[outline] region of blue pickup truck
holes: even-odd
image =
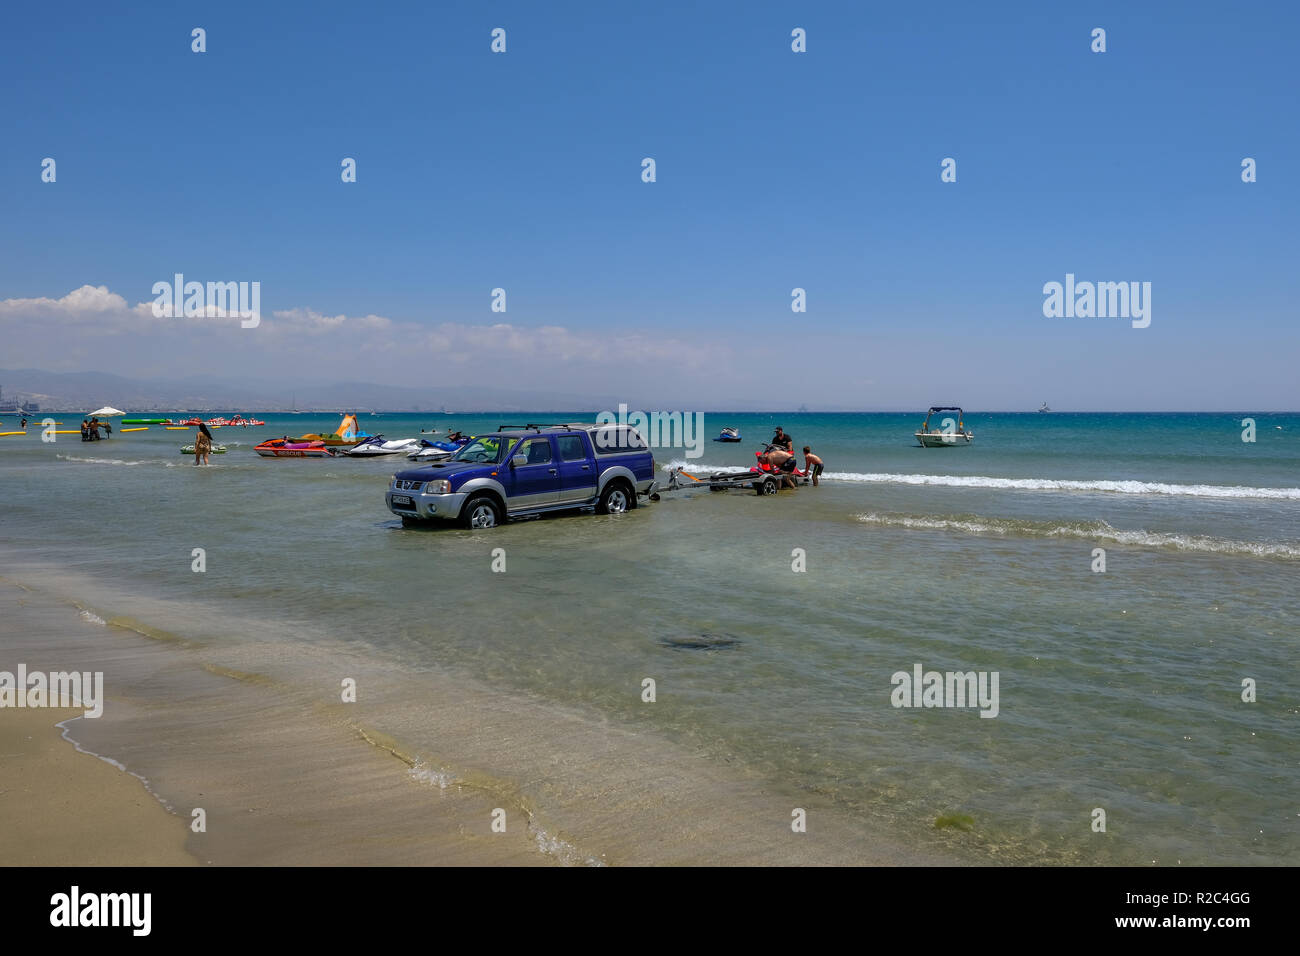
[[[602,513],[620,513],[635,508],[639,497],[655,493],[653,455],[643,439],[631,426],[614,424],[504,426],[495,433],[477,436],[447,460],[401,471],[393,477],[385,498],[389,509],[408,525],[431,520],[457,521],[469,529],[494,527],[509,518],[568,509],[592,508]]]

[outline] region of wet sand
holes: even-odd
[[[193,866],[197,861],[184,850],[187,833],[185,822],[167,811],[139,780],[91,754],[79,753],[54,724],[80,713],[80,709],[0,709],[0,820],[0,862],[6,865],[59,866]]]
[[[9,828],[0,856],[25,863],[199,863],[219,865],[456,865],[891,864],[939,862],[885,840],[863,845],[858,822],[842,819],[809,794],[804,800],[774,792],[760,779],[676,748],[654,734],[433,673],[413,674],[383,666],[345,646],[321,646],[288,662],[279,643],[210,646],[128,621],[105,621],[50,594],[0,579],[0,668],[104,670],[106,701],[102,718],[72,720],[68,735],[86,749],[111,758],[146,780],[156,799],[137,778],[73,748],[52,725],[66,713],[2,710],[0,728],[6,731],[0,774],[21,786],[0,796],[8,820],[38,823]],[[38,753],[27,757],[10,738],[45,722]],[[80,775],[44,778],[31,774],[43,759],[51,766],[77,766]],[[340,674],[357,679],[358,702],[341,701]],[[808,810],[808,832],[795,834],[789,826],[795,806]],[[206,832],[190,832],[195,807],[206,814]],[[103,786],[88,775],[113,777],[116,787]],[[47,799],[56,790],[81,796]],[[51,831],[68,834],[51,845]],[[504,814],[505,832],[492,828]]]

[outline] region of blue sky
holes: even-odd
[[[724,396],[788,380],[809,406],[890,407],[957,401],[970,407],[1175,408],[1296,408],[1300,341],[1292,282],[1297,270],[1297,125],[1296,6],[1280,4],[899,5],[752,3],[183,4],[144,4],[121,10],[80,3],[7,7],[0,37],[0,301],[0,366],[154,374],[201,351],[210,370],[309,378],[287,356],[309,357],[319,376],[404,384],[469,382],[490,367],[524,386],[627,391],[630,402],[689,400],[714,408]],[[281,336],[134,325],[130,312],[91,324],[48,303],[84,286],[103,286],[133,307],[178,271],[195,280],[259,280],[268,327],[277,311],[351,317],[339,326],[282,326]],[[1044,319],[1042,286],[1070,272],[1082,280],[1152,282],[1152,327],[1138,331],[1121,319]],[[508,313],[489,311],[491,288],[507,289]],[[489,52],[491,28],[507,29],[507,53]],[[358,183],[340,182],[342,157],[357,159]],[[790,290],[807,289],[808,313],[790,312]],[[190,52],[190,29],[206,28],[208,52]],[[942,158],[957,159],[957,183],[939,182]],[[790,52],[792,28],[807,29],[808,53]],[[658,182],[640,182],[642,157],[656,158]],[[1259,182],[1241,183],[1240,161],[1257,160]],[[57,183],[39,181],[44,156],[57,159]],[[551,331],[540,362],[529,337],[544,326]],[[1107,53],[1090,52],[1092,28],[1107,30]],[[367,314],[392,320],[389,328],[348,325]],[[362,375],[347,363],[364,345],[369,358]],[[482,328],[509,322],[506,345]],[[593,359],[595,342],[619,342]]]

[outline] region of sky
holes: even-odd
[[[1282,3],[899,4],[821,3],[260,3],[8,4],[0,17],[0,366],[172,378],[188,369],[302,385],[351,379],[403,386],[478,384],[624,396],[632,406],[718,408],[771,395],[771,407],[1037,409],[1298,410],[1300,326],[1293,287],[1300,250],[1296,174],[1300,7]],[[180,273],[189,281],[260,283],[258,327],[221,317],[153,315],[154,284]],[[1150,326],[1136,329],[1126,317],[1045,317],[1045,283],[1150,282]],[[343,158],[356,160],[356,182],[341,181]],[[793,29],[806,30],[806,53],[791,50]],[[806,312],[791,311],[793,289],[805,289]],[[505,29],[505,53],[491,51],[493,29]],[[193,52],[193,28],[206,30],[206,52]],[[956,182],[940,180],[944,159],[955,159]],[[1256,161],[1256,182],[1241,181],[1245,157]],[[1105,29],[1106,52],[1092,52],[1094,28]],[[55,159],[55,182],[41,181],[44,158]],[[655,182],[643,182],[644,158],[655,159]],[[491,311],[496,288],[505,289],[505,312]]]

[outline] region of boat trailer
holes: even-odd
[[[696,476],[677,467],[669,471],[668,483],[658,488],[660,492],[707,488],[711,491],[723,491],[735,489],[752,489],[757,495],[774,495],[780,490],[782,479],[788,477],[798,486],[809,485],[809,477],[801,472],[769,472],[747,471],[716,472],[710,475]]]

